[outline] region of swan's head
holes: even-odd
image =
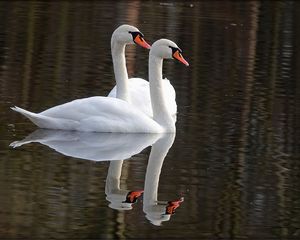
[[[150,55],[154,55],[161,58],[166,59],[175,59],[179,61],[187,66],[189,66],[189,64],[184,58],[182,55],[182,51],[173,41],[166,39],[160,39],[153,43],[153,44],[150,50]]]
[[[120,26],[113,32],[112,39],[113,39],[118,42],[124,44],[137,44],[145,48],[150,49],[151,46],[145,41],[144,36],[139,30],[139,29],[135,27],[130,25],[125,24]]]

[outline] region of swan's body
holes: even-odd
[[[107,97],[93,97],[75,100],[71,102],[56,106],[38,114],[27,111],[17,107],[11,108],[24,115],[40,128],[70,130],[104,132],[160,133],[167,132],[175,132],[175,121],[167,106],[164,96],[164,86],[162,76],[162,64],[164,58],[170,58],[174,57],[183,62],[187,65],[187,63],[180,54],[178,46],[170,40],[162,39],[155,42],[150,50],[149,59],[149,71],[150,91],[153,114],[153,119],[129,103],[120,99]],[[178,52],[179,56],[174,54]]]
[[[12,109],[22,114],[31,120],[36,125],[41,128],[50,129],[71,130],[93,132],[113,132],[136,133],[140,133],[163,132],[163,129],[151,118],[127,102],[116,98],[104,97],[98,96],[100,97],[93,97],[75,100],[61,105],[56,106],[37,114],[28,111],[18,107],[13,107]]]
[[[132,40],[125,34],[129,31],[132,33],[137,33],[140,31],[138,29],[132,26],[126,25],[122,25],[116,29],[112,35],[111,40],[111,51],[116,82],[116,85],[107,96],[118,98],[128,102],[149,116],[153,117],[150,94],[149,86],[149,82],[141,78],[132,78],[128,79],[128,75],[126,65],[125,52],[125,48],[127,44],[131,44]],[[165,100],[169,110],[174,117],[175,118],[177,111],[176,99],[175,90],[167,78],[164,82]],[[139,42],[134,41],[138,44],[146,48],[149,47],[143,42],[145,41]],[[139,36],[137,37],[133,34],[132,38],[139,40]]]

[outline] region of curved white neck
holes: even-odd
[[[113,63],[114,72],[115,76],[117,89],[116,93],[116,97],[123,100],[128,101],[129,101],[128,86],[128,75],[126,65],[125,52],[125,48],[126,44],[121,43],[117,41],[113,33],[111,40],[111,51]]]
[[[158,123],[164,128],[166,132],[175,132],[175,123],[166,105],[164,94],[162,74],[163,59],[159,57],[150,54],[149,57],[149,73],[150,91],[151,101],[153,112],[153,119]]]

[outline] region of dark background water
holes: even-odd
[[[299,144],[300,12],[300,4],[296,1],[231,2],[219,1],[165,1],[62,1],[46,2],[0,1],[0,217],[0,238],[58,238],[62,239],[75,238],[121,238],[254,239],[300,239],[300,177]],[[185,200],[172,216],[160,226],[155,226],[145,217],[142,198],[128,211],[120,211],[110,208],[104,191],[110,162],[96,162],[63,155],[44,145],[33,143],[13,149],[8,146],[11,142],[23,139],[37,128],[27,120],[8,108],[14,105],[38,112],[52,106],[79,98],[107,94],[114,84],[110,47],[110,35],[116,27],[124,23],[135,25],[142,31],[149,43],[161,38],[169,38],[179,45],[190,64],[189,69],[173,61],[165,61],[164,73],[172,82],[177,94],[178,116],[176,138],[163,162],[159,180],[158,199],[165,201],[177,199],[182,196]],[[121,188],[130,190],[143,189],[150,150],[150,146],[124,162],[122,167]],[[136,46],[128,46],[126,50],[129,76],[147,77],[147,51]]]

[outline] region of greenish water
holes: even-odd
[[[0,2],[0,238],[7,239],[122,239],[127,238],[184,239],[298,239],[300,235],[299,97],[300,59],[299,45],[300,33],[300,6],[298,2],[271,2],[177,1],[173,2],[145,1],[82,1],[26,2]],[[53,131],[35,131],[36,127],[25,118],[10,110],[11,106],[16,105],[35,112],[79,98],[107,94],[115,84],[110,53],[110,37],[115,28],[124,23],[135,25],[144,33],[146,40],[151,43],[160,38],[169,38],[179,45],[190,64],[189,69],[173,61],[165,61],[164,74],[172,83],[176,91],[178,110],[176,135],[135,135],[64,133]],[[147,77],[148,54],[146,50],[133,46],[127,46],[126,51],[129,76]],[[144,194],[133,204],[124,203],[128,191],[143,190]],[[167,202],[180,199],[185,198],[173,215],[165,214]],[[14,148],[9,147],[10,143],[26,139],[34,142]]]

